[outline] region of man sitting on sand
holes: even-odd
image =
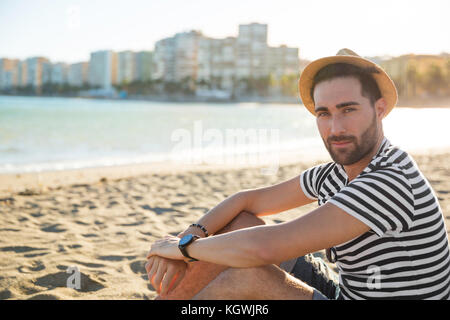
[[[315,117],[320,134],[333,161],[312,167],[293,179],[268,187],[241,191],[224,200],[177,237],[169,236],[153,243],[147,257],[146,269],[150,280],[161,298],[174,299],[450,299],[450,251],[442,211],[430,185],[410,156],[390,143],[383,134],[382,121],[397,103],[397,92],[389,76],[377,65],[360,57],[348,49],[341,49],[337,55],[316,60],[307,66],[300,77],[299,88],[303,104]],[[307,204],[317,200],[320,207],[292,221],[266,226],[259,217],[278,213]],[[310,254],[327,248],[327,258],[338,266],[339,280],[323,262]]]

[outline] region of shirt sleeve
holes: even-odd
[[[375,171],[361,175],[354,180],[328,201],[364,223],[380,236],[384,235],[387,231],[400,232],[405,231],[411,228],[413,223],[414,202],[414,198],[410,182],[401,170],[385,168],[385,169]]]
[[[313,200],[317,200],[319,196],[319,187],[322,176],[323,177],[326,170],[328,168],[333,164],[331,163],[324,163],[326,164],[321,164],[310,168],[303,172],[300,176],[300,185],[302,190],[307,197]]]

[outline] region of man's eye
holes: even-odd
[[[347,108],[345,109],[344,110],[345,114],[346,113],[356,110],[357,109],[351,108]]]
[[[321,112],[320,114],[319,112],[317,116],[319,117],[322,117],[326,115],[328,115],[328,113],[326,112]]]

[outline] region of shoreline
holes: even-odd
[[[301,105],[301,100],[297,97],[282,96],[278,97],[245,97],[233,99],[207,99],[194,96],[128,96],[127,98],[113,97],[87,97],[75,95],[26,95],[0,94],[0,97],[8,97],[61,98],[88,99],[95,100],[128,101],[140,101],[168,103],[205,103],[221,105],[224,104],[241,104],[251,103],[264,105],[269,104],[294,105]],[[396,106],[398,108],[450,108],[450,97],[432,97],[428,98],[413,98],[415,99],[400,98]]]
[[[88,167],[84,168],[57,170],[51,170],[36,172],[0,173],[0,197],[5,197],[15,194],[30,195],[37,194],[69,186],[78,185],[86,185],[150,175],[181,175],[191,173],[236,171],[246,169],[258,169],[261,175],[276,175],[279,169],[284,166],[291,166],[299,164],[307,164],[312,165],[332,160],[326,152],[299,156],[294,154],[279,158],[274,162],[268,164],[256,163],[228,163],[223,164],[213,163],[191,164],[172,162],[151,162],[143,163]],[[447,155],[450,159],[450,148],[445,147],[441,148],[424,148],[407,152],[414,158],[424,156],[436,156]]]

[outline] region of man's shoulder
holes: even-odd
[[[389,169],[397,171],[406,172],[410,171],[412,169],[417,169],[417,165],[412,157],[408,152],[403,150],[399,146],[391,145],[387,147],[371,161],[368,167],[370,171],[384,170]]]

